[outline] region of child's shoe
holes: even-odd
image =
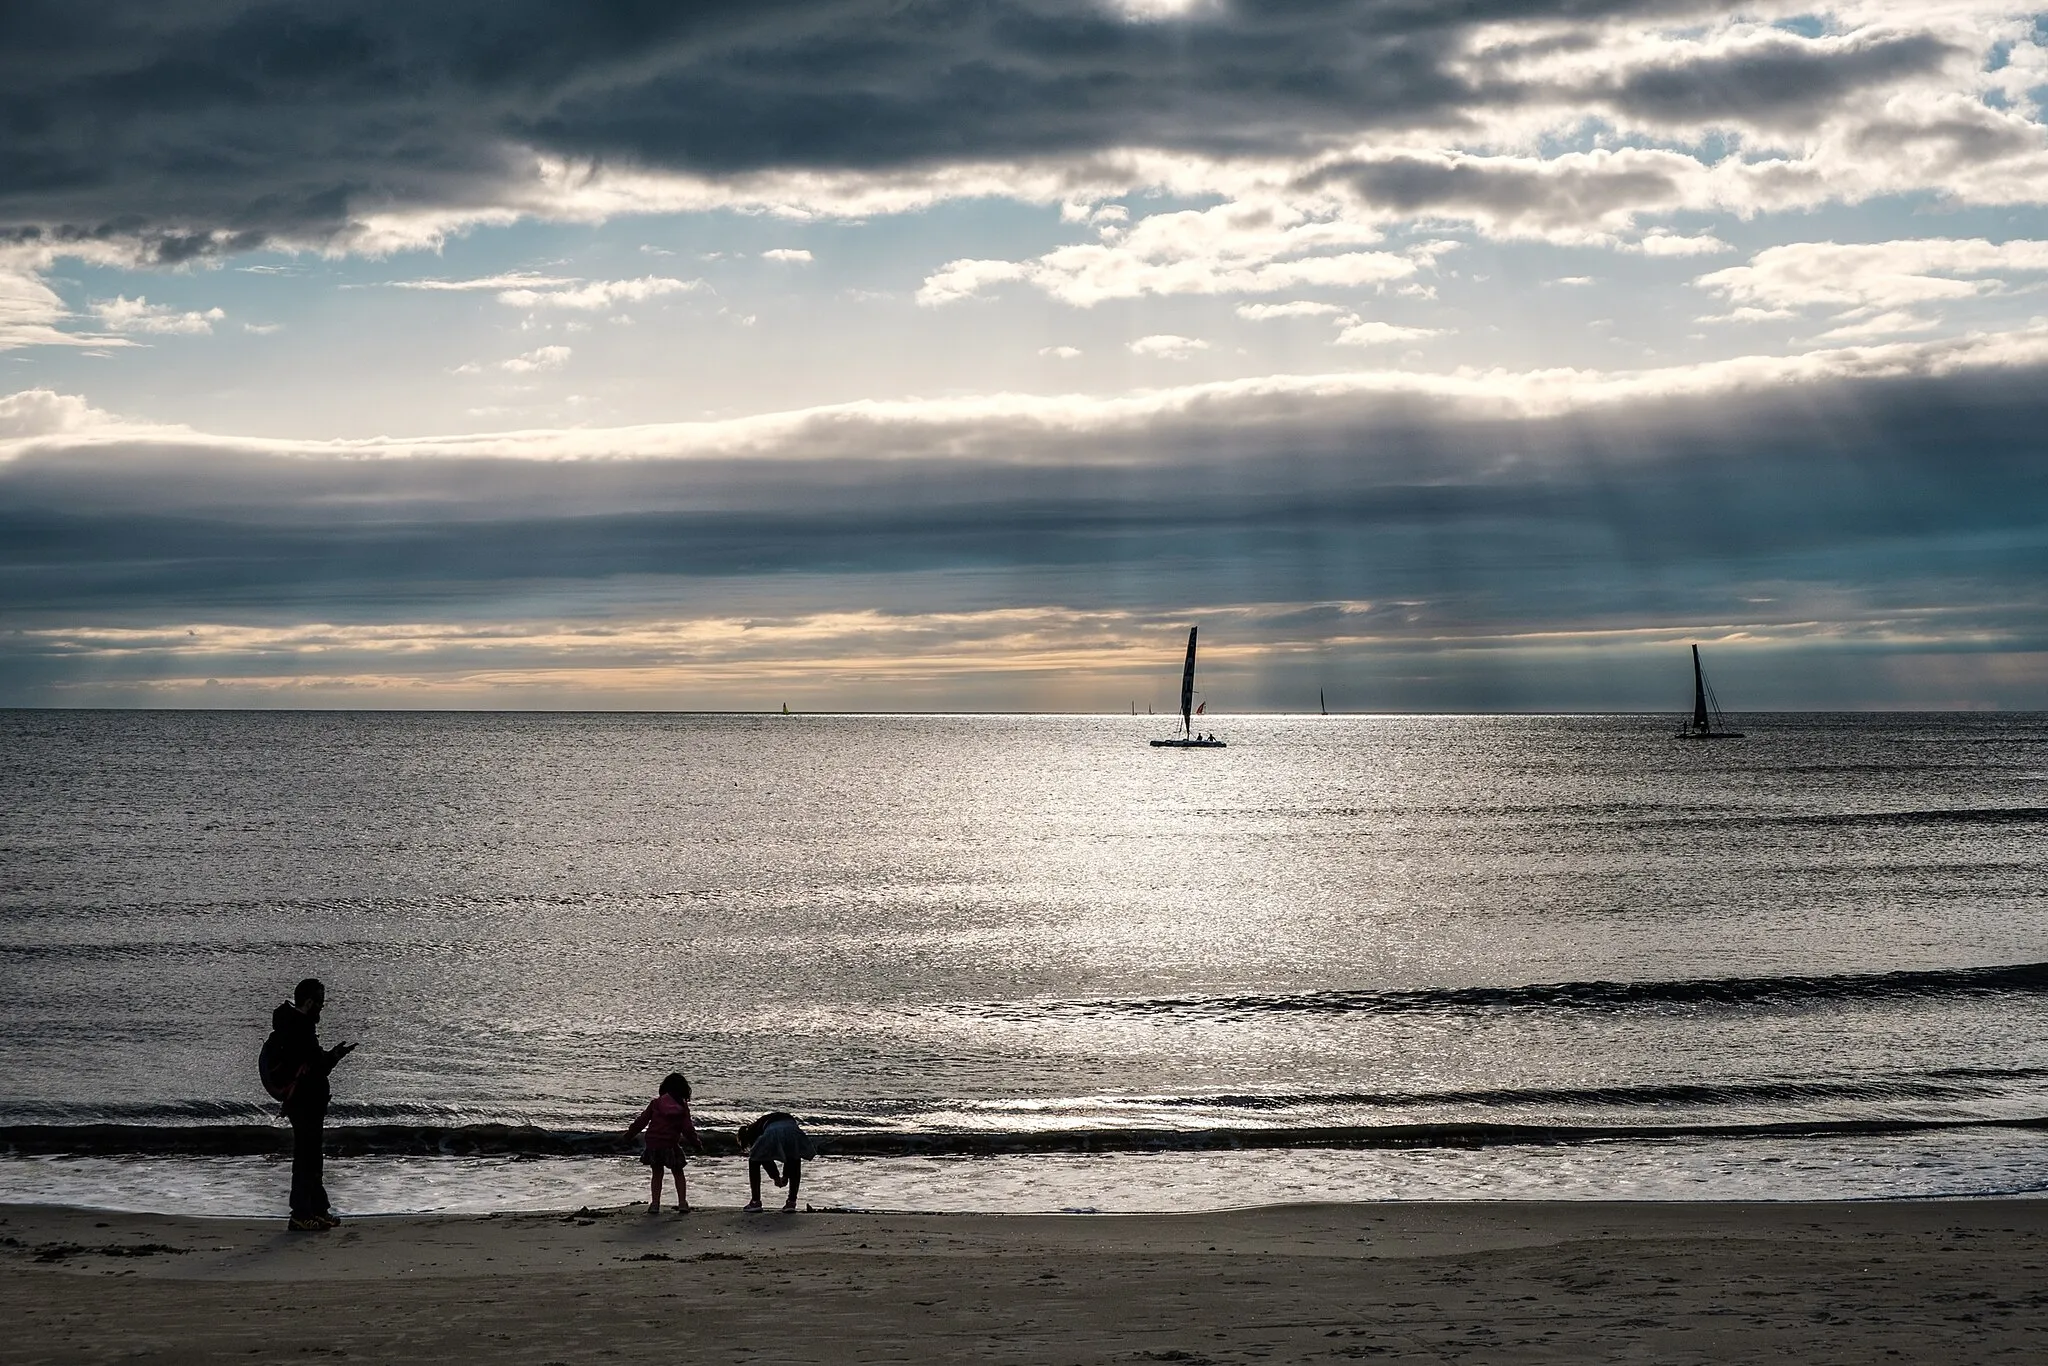
[[[325,1220],[317,1216],[295,1216],[289,1219],[288,1228],[293,1231],[312,1231],[325,1232],[330,1227]]]

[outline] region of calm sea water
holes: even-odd
[[[1581,1142],[1458,1151],[1206,1153],[841,1161],[866,1199],[918,1205],[936,1183],[956,1207],[1169,1207],[1296,1189],[1337,1194],[1858,1194],[2007,1192],[2048,1184],[2048,1131],[1952,1127],[2048,1113],[2048,716],[1750,716],[1743,742],[1678,744],[1665,717],[1224,718],[1228,751],[1152,751],[1159,718],[0,712],[0,1126],[273,1124],[253,1068],[271,1007],[305,974],[329,983],[324,1037],[364,1043],[337,1075],[334,1122],[444,1129],[496,1121],[584,1131],[623,1125],[672,1067],[689,1073],[709,1123],[786,1107],[827,1133],[1012,1139],[1048,1131],[1170,1132],[1197,1146],[1221,1136],[1433,1124],[1569,1126]],[[358,1163],[362,1205],[450,1204],[537,1201],[619,1180],[618,1162],[426,1162],[395,1154]],[[0,1197],[88,1192],[151,1161],[149,1187],[205,1204],[276,1183],[260,1159],[66,1156],[0,1158]],[[1906,1135],[1641,1136],[1640,1129],[1872,1120],[1938,1125]]]

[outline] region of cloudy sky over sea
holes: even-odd
[[[1957,0],[1831,6],[1295,0],[337,5],[205,0],[83,5],[23,0],[0,11],[0,704],[1122,709],[1170,699],[1183,629],[1201,623],[1213,709],[1421,709],[1677,707],[1687,699],[1683,642],[1706,642],[1731,708],[2043,706],[2048,651],[2048,23],[2029,10]]]

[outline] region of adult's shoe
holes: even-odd
[[[291,1231],[327,1231],[331,1226],[324,1218],[317,1216],[296,1216],[290,1219],[288,1226]]]

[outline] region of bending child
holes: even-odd
[[[679,1214],[689,1213],[685,1174],[684,1142],[701,1153],[702,1145],[691,1119],[688,1104],[692,1090],[683,1074],[671,1072],[660,1084],[659,1092],[625,1133],[630,1137],[646,1129],[642,1162],[651,1168],[649,1215],[658,1213],[665,1169],[673,1173],[676,1192],[676,1207]]]
[[[793,1116],[777,1110],[741,1127],[738,1132],[739,1144],[748,1151],[751,1201],[744,1207],[746,1211],[761,1211],[760,1175],[764,1167],[776,1187],[787,1186],[788,1194],[783,1209],[790,1213],[797,1209],[803,1159],[815,1156],[816,1148]]]

